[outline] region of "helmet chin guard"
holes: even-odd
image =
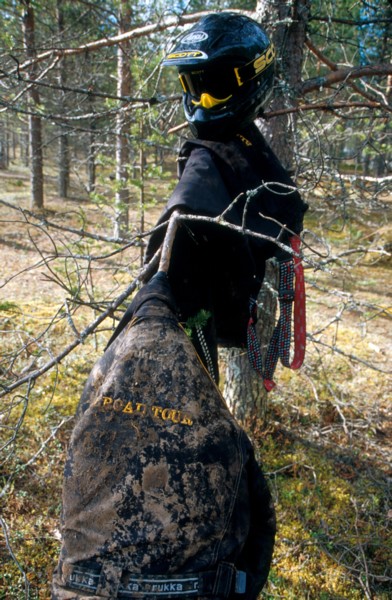
[[[199,138],[209,140],[223,140],[253,121],[263,109],[272,94],[274,75],[275,50],[263,28],[255,21],[246,16],[231,12],[212,13],[203,18],[184,35],[173,49],[164,59],[163,65],[177,67],[183,91],[183,105],[185,116],[194,135]]]

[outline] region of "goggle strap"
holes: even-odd
[[[180,73],[178,76],[183,90],[185,94],[188,90],[187,89],[187,86],[185,84],[184,78]]]
[[[245,65],[239,67],[235,67],[234,71],[237,81],[239,87],[258,76],[262,72],[273,62],[276,54],[274,45],[270,44],[265,53],[256,58]]]

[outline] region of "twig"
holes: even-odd
[[[73,416],[69,416],[69,417],[62,419],[60,423],[54,428],[50,436],[44,441],[39,449],[29,461],[23,465],[23,468],[26,468],[32,465],[35,461],[45,449],[49,443],[56,435],[59,430],[64,424],[68,422],[74,418]]]
[[[382,109],[392,113],[392,107],[376,100],[372,101],[345,101],[333,102],[327,101],[315,103],[303,104],[273,111],[266,111],[262,116],[263,119],[268,120],[272,118],[290,114],[294,114],[309,111],[325,111],[329,112],[348,108]],[[318,78],[317,83],[310,79],[308,85],[309,89],[305,89],[301,90],[303,94],[313,91],[324,86],[327,88],[325,78]],[[183,123],[172,128],[167,131],[168,134],[178,133],[180,131],[188,127],[188,122],[183,122]]]
[[[156,255],[150,263],[140,272],[139,277],[134,280],[115,301],[110,304],[108,308],[80,333],[80,337],[70,344],[60,353],[49,361],[39,369],[38,369],[7,386],[3,386],[3,390],[0,393],[0,398],[4,396],[26,383],[31,383],[49,370],[54,366],[58,364],[88,336],[94,332],[101,323],[129,297],[136,288],[138,284],[154,272],[158,263],[158,255]]]
[[[373,595],[370,589],[369,582],[369,570],[366,557],[363,546],[360,542],[360,534],[358,526],[358,508],[356,500],[353,498],[351,498],[351,502],[355,510],[355,514],[356,516],[354,525],[358,540],[359,551],[362,558],[362,562],[364,569],[365,578],[363,580],[363,571],[360,572],[358,578],[357,578],[365,594],[366,600],[373,600]]]
[[[67,299],[65,297],[64,301],[64,305],[68,324],[75,335],[77,339],[78,339],[82,342],[81,336],[76,327],[72,318],[72,316],[70,312]]]
[[[6,547],[9,553],[16,565],[18,569],[22,574],[25,586],[25,596],[26,600],[30,599],[30,585],[27,577],[25,572],[22,567],[15,555],[10,544],[8,533],[8,529],[6,523],[0,515],[0,525],[3,531],[5,540]]]
[[[33,381],[59,363],[88,336],[94,332],[100,324],[130,296],[136,288],[139,283],[147,280],[152,273],[155,272],[159,262],[159,257],[160,251],[158,251],[154,258],[146,267],[142,269],[138,276],[124,291],[120,296],[108,306],[108,308],[80,333],[80,337],[69,345],[60,353],[49,361],[39,369],[19,379],[13,383],[7,386],[0,392],[0,398],[17,388],[25,383]],[[173,225],[182,222],[199,222],[214,223],[243,235],[255,238],[269,241],[292,256],[296,253],[287,245],[281,242],[274,237],[263,234],[259,234],[255,232],[222,220],[220,215],[214,218],[205,216],[186,214],[178,214],[173,221]],[[348,355],[336,347],[332,347],[318,341],[312,336],[307,336],[313,341],[318,344],[324,345],[341,354],[351,359],[360,362],[368,367],[381,372],[389,372],[378,368],[361,359],[352,355]],[[307,257],[303,259],[307,264],[313,265],[313,261]],[[168,222],[161,224],[161,227],[167,226]],[[319,267],[315,263],[313,266]]]
[[[10,209],[20,212],[24,217],[26,222],[29,223],[26,216],[32,217],[41,223],[42,225],[66,232],[73,233],[80,236],[89,238],[98,241],[102,241],[110,243],[117,243],[121,244],[125,242],[130,245],[137,239],[143,236],[135,235],[132,241],[127,238],[104,236],[91,233],[83,229],[77,229],[72,227],[68,227],[54,223],[46,219],[44,215],[35,213],[29,210],[18,207],[4,200],[0,200],[0,203]]]
[[[313,335],[308,333],[307,338],[316,344],[328,348],[333,352],[335,352],[347,358],[352,361],[360,363],[373,370],[383,373],[388,374],[392,374],[392,370],[384,369],[377,367],[374,363],[370,363],[352,354],[349,354],[343,351],[336,346],[335,345],[331,345],[316,339]]]

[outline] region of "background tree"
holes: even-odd
[[[116,179],[117,187],[115,199],[115,224],[114,235],[118,237],[127,232],[129,227],[128,218],[129,194],[128,184],[130,160],[130,150],[128,138],[130,127],[129,113],[124,110],[118,112],[116,119]],[[119,97],[126,97],[131,95],[131,67],[130,46],[129,42],[125,41],[118,45],[117,52],[117,93]],[[126,0],[121,0],[118,15],[119,26],[118,31],[119,35],[125,33],[129,28],[132,21],[132,10]]]
[[[66,128],[60,126],[59,137],[58,162],[59,167],[58,184],[58,188],[60,197],[67,198],[70,180],[70,164],[69,141],[68,133]],[[58,99],[58,106],[61,113],[65,113],[66,109],[65,102],[65,94],[64,89],[67,82],[67,74],[65,60],[63,59],[59,61],[58,72],[58,82],[59,86]],[[64,34],[65,21],[64,12],[64,6],[61,0],[57,0],[56,9],[59,41],[61,44]]]
[[[31,101],[29,117],[29,142],[31,165],[31,209],[42,209],[44,202],[43,156],[42,139],[42,131],[41,118],[39,114],[40,96],[37,88],[34,84],[37,74],[35,59],[36,55],[35,28],[35,19],[34,6],[30,0],[21,0],[23,31],[23,38],[26,51],[26,57],[30,62],[30,66],[28,70],[30,82],[27,92]]]

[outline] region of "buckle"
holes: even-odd
[[[294,289],[289,289],[281,288],[283,289],[279,289],[279,294],[278,298],[279,300],[288,301],[294,301],[295,297],[295,293]]]

